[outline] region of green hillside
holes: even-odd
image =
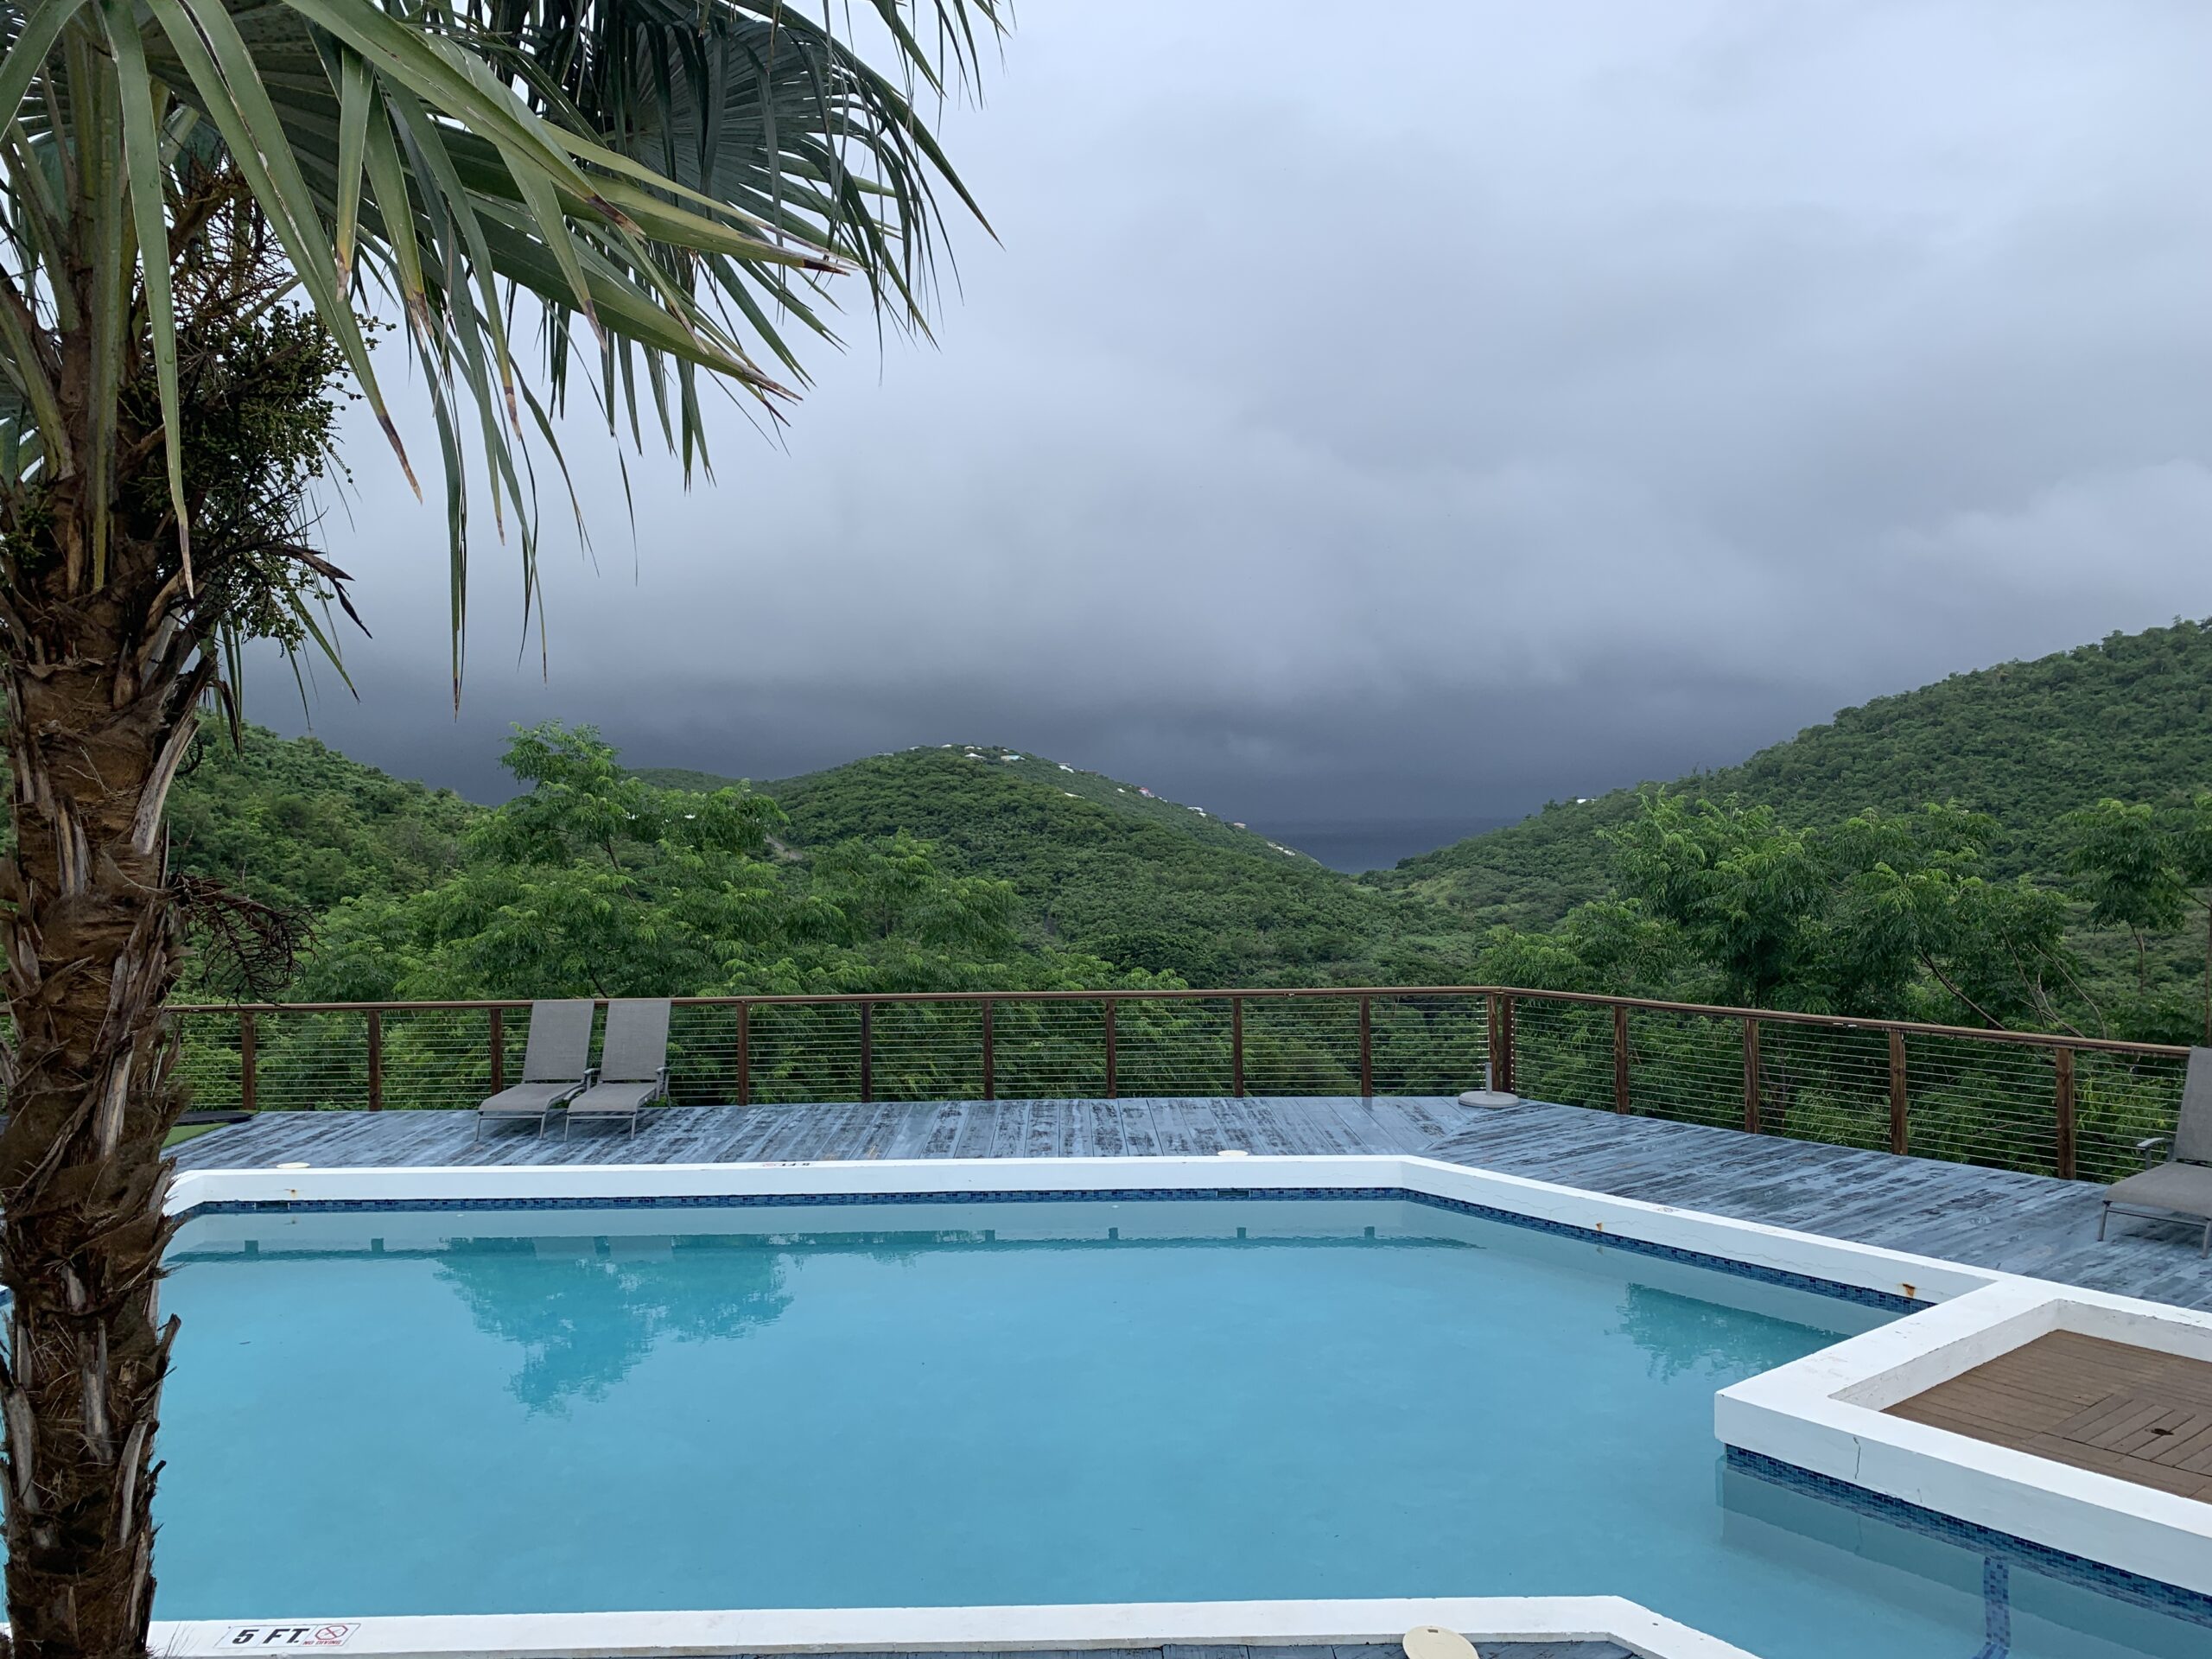
[[[2004,664],[1856,707],[1728,768],[1675,781],[1684,793],[1770,805],[1785,823],[1830,825],[1868,807],[1904,812],[1929,802],[1953,802],[1993,817],[2001,829],[1990,861],[1996,872],[2055,877],[2060,862],[2058,817],[2103,797],[2154,802],[2212,787],[2212,622],[2182,622],[2029,661]],[[1471,838],[1361,879],[1381,891],[1415,893],[1448,906],[1475,923],[1543,925],[1611,888],[1611,853],[1599,834],[1636,816],[1636,791],[1623,789],[1585,804],[1554,804],[1518,824]]]
[[[1417,895],[1378,893],[1259,834],[1099,773],[989,745],[911,749],[760,786],[790,817],[779,837],[803,853],[850,840],[909,835],[931,842],[963,869],[1011,883],[1034,936],[1091,953],[1119,966],[1173,973],[1194,984],[1337,982],[1377,976],[1414,980],[1450,972],[1473,948],[1449,914]],[[637,775],[661,787],[715,787],[729,781],[707,774],[647,769]]]
[[[767,865],[702,885],[671,852],[665,903],[697,934],[700,983],[939,983],[980,973],[1062,982],[1099,974],[1170,974],[1192,985],[1503,981],[1707,997],[1734,983],[1685,922],[1660,923],[1604,831],[1635,823],[1642,809],[1632,791],[1548,808],[1529,819],[1363,878],[1346,876],[1253,831],[1105,775],[992,746],[944,746],[874,757],[761,787],[781,810],[766,823]],[[1681,796],[1737,799],[1772,814],[1765,827],[1710,828],[1715,844],[1800,857],[1789,836],[1841,829],[1845,838],[1805,852],[1834,887],[1827,921],[1808,911],[1790,924],[1849,940],[1855,815],[1955,802],[1995,820],[1995,838],[1957,873],[2030,879],[2069,957],[2050,969],[2064,996],[2005,1018],[2097,1020],[2107,1028],[2164,1032],[2188,1020],[2205,957],[2203,912],[2156,924],[2141,948],[2127,926],[2097,927],[2065,868],[2066,813],[2107,796],[2157,804],[2212,788],[2212,625],[2180,624],[2027,663],[2010,664],[1866,704],[1726,770],[1680,780]],[[368,922],[376,903],[523,878],[465,835],[489,810],[356,763],[320,744],[248,728],[242,751],[211,734],[175,795],[170,822],[179,865],[316,919],[327,943],[310,957],[310,977],[331,995],[433,982],[429,968],[390,955]],[[776,893],[777,925],[755,939],[737,920],[720,947],[707,918],[748,884]],[[1777,997],[1863,1002],[1853,964],[1823,958],[1843,976],[1816,992],[1802,962]],[[622,772],[609,750],[603,764],[658,788],[711,792],[731,780],[696,771]],[[883,905],[907,919],[823,955],[861,912]],[[940,936],[925,912],[989,921]],[[1616,896],[1641,904],[1575,912],[1577,905]],[[1954,916],[1955,949],[1984,936]],[[638,938],[663,937],[649,915]]]
[[[914,764],[923,760],[957,759],[999,775],[1049,787],[1063,797],[1087,801],[1139,823],[1163,826],[1210,845],[1248,853],[1266,852],[1282,858],[1314,863],[1308,856],[1201,808],[1161,798],[1143,785],[1125,783],[1099,772],[990,745],[944,745],[935,749],[916,748],[871,759]],[[842,810],[850,811],[858,798],[847,784],[868,760],[756,785],[790,810],[793,801],[826,791],[846,804]],[[708,791],[742,781],[707,772],[677,768],[639,768],[633,774],[658,787]],[[867,776],[898,776],[896,768]],[[860,809],[873,822],[874,808]]]
[[[176,868],[215,880],[263,902],[316,914],[350,895],[414,892],[447,874],[456,863],[460,836],[481,809],[451,791],[397,779],[329,748],[315,738],[284,739],[261,727],[247,725],[237,747],[219,727],[204,731],[173,792],[168,815]]]

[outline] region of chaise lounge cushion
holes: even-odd
[[[2160,1209],[2212,1221],[2212,1166],[2174,1161],[2158,1165],[2120,1180],[2106,1189],[2105,1200],[2107,1204]]]
[[[634,1114],[660,1094],[661,1086],[658,1081],[639,1082],[605,1082],[596,1084],[569,1103],[568,1110],[571,1118],[604,1114],[626,1116]]]
[[[479,1109],[482,1114],[494,1116],[508,1115],[538,1116],[555,1108],[583,1088],[582,1082],[526,1082],[506,1089],[486,1100]]]

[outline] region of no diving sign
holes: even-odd
[[[231,1625],[225,1630],[218,1645],[224,1649],[330,1649],[345,1647],[361,1625],[357,1622],[314,1624],[265,1624]]]

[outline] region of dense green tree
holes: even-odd
[[[1714,970],[1726,1000],[1748,1006],[1766,1006],[1782,987],[1802,981],[1811,964],[1814,930],[1828,877],[1815,838],[1806,831],[1780,828],[1771,808],[1682,799],[1662,791],[1647,795],[1642,813],[1611,836],[1622,887],[1650,916],[1679,930],[1700,958]]]
[[[1863,812],[1827,830],[1783,825],[1771,809],[1650,791],[1643,796],[1637,817],[1608,834],[1617,856],[1618,898],[1580,905],[1550,931],[1494,930],[1480,962],[1483,979],[1493,982],[1652,995],[1743,1006],[2014,1026],[2067,1022],[2063,1008],[2073,981],[2063,897],[2026,880],[1989,880],[1983,861],[1996,827],[1983,816],[1933,805],[1910,816]]]
[[[2147,934],[2171,931],[2180,924],[2189,898],[2175,838],[2152,804],[2106,799],[2064,816],[2062,823],[2074,839],[2066,862],[2077,880],[2093,925],[2124,927],[2135,943],[2138,991],[2147,990]]]
[[[2190,921],[2202,921],[2204,955],[2196,1014],[2197,1028],[2203,1040],[2212,1044],[2212,793],[2203,793],[2185,803],[2124,802],[2108,798],[2064,817],[2061,825],[2070,837],[2066,863],[2092,925],[2123,929],[2133,944],[2139,1021],[2148,1026],[2162,1022],[2149,985],[2149,954],[2158,936],[2178,934]]]
[[[340,755],[310,737],[288,741],[247,724],[237,734],[211,734],[196,741],[179,777],[168,812],[173,865],[309,920],[350,895],[413,892],[448,873],[459,856],[461,838],[481,810],[452,792],[398,779]]]
[[[2212,1046],[2212,793],[2198,793],[2185,808],[2177,810],[2173,827],[2175,862],[2194,906],[2202,919],[2204,955],[2200,991],[2201,1038],[2205,1044]]]
[[[848,841],[794,856],[774,852],[769,833],[785,821],[775,804],[740,786],[703,791],[657,787],[632,774],[594,730],[550,724],[517,731],[505,761],[525,791],[481,816],[464,836],[458,868],[414,893],[364,896],[337,906],[326,918],[298,988],[308,1000],[442,999],[561,995],[624,996],[1151,982],[1077,952],[1024,946],[1008,884],[947,869],[931,845],[904,836]]]

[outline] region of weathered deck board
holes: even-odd
[[[1449,1098],[1380,1096],[1009,1101],[670,1109],[649,1117],[635,1137],[602,1127],[567,1141],[503,1127],[473,1142],[474,1115],[450,1111],[273,1113],[200,1136],[178,1148],[184,1168],[252,1167],[299,1160],[324,1166],[734,1161],[963,1156],[1211,1154],[1225,1147],[1299,1154],[1409,1153],[2212,1311],[2212,1266],[2196,1255],[2194,1231],[2153,1222],[2115,1218],[2111,1242],[2095,1240],[2100,1188],[2081,1183],[1532,1102],[1503,1109],[1465,1109]]]
[[[2194,1254],[2194,1232],[2162,1223],[2113,1221],[2110,1242],[2096,1240],[2101,1189],[2095,1185],[1574,1109],[1522,1107],[1495,1111],[1429,1148],[1429,1156],[2197,1308],[2212,1309],[2212,1267]]]

